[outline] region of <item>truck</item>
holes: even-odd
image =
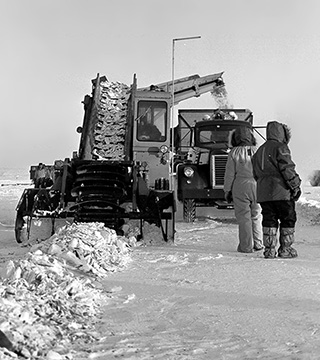
[[[184,221],[191,222],[195,220],[197,207],[215,207],[219,209],[233,209],[233,204],[225,202],[224,195],[224,176],[228,154],[231,148],[231,136],[233,131],[238,127],[246,126],[253,130],[253,113],[250,109],[219,108],[217,109],[180,109],[178,115],[178,124],[176,128],[176,133],[175,150],[176,154],[175,165],[177,193],[177,199],[182,204]]]
[[[160,230],[165,241],[174,241],[176,202],[175,190],[170,181],[174,175],[173,167],[175,156],[174,134],[171,117],[171,108],[182,101],[212,91],[225,87],[221,72],[201,77],[194,75],[138,89],[135,73],[131,87],[119,82],[110,82],[106,77],[99,74],[92,81],[92,90],[90,95],[86,95],[83,100],[84,112],[83,124],[76,129],[80,135],[79,148],[70,158],[55,160],[53,165],[41,164],[52,181],[42,181],[38,166],[31,166],[30,175],[34,182],[34,186],[24,190],[16,208],[15,235],[16,241],[20,243],[36,235],[36,224],[43,228],[46,223],[48,237],[62,224],[73,222],[102,222],[108,227],[115,230],[119,234],[123,234],[124,225],[131,221],[139,222],[139,237],[143,239],[144,222],[155,225]],[[183,166],[178,166],[178,177]],[[182,194],[183,201],[190,199]]]

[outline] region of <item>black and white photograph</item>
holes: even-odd
[[[26,359],[35,360],[320,360],[320,36],[320,2],[316,0],[123,0],[0,0],[1,59],[0,200],[0,360]]]

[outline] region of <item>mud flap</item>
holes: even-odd
[[[163,238],[167,243],[168,239],[166,232],[164,230],[162,222],[161,211],[159,205],[159,199],[160,201],[159,197],[155,197],[157,198],[155,200],[158,211],[159,221],[160,226]]]
[[[146,221],[150,223],[150,224],[154,223],[158,227],[161,229],[162,235],[164,240],[168,242],[168,235],[166,230],[163,226],[162,220],[163,218],[163,210],[169,209],[171,207],[172,211],[171,218],[174,222],[174,216],[173,212],[175,211],[175,205],[172,191],[164,191],[150,190],[148,196],[143,196],[139,194],[139,199],[138,197],[139,202],[140,210],[147,214]],[[166,221],[168,221],[168,217],[166,217]]]

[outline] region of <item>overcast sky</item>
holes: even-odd
[[[201,36],[201,39],[175,42],[175,78],[196,74],[203,76],[223,71],[230,103],[236,108],[249,108],[254,112],[256,124],[263,125],[269,120],[277,120],[288,124],[292,130],[291,151],[299,173],[305,178],[313,169],[320,169],[320,113],[319,109],[320,89],[320,0],[310,0],[114,0],[0,0],[1,68],[1,104],[0,166],[26,167],[41,162],[51,164],[55,160],[73,156],[72,152],[78,149],[79,136],[74,129],[83,122],[83,108],[81,102],[86,94],[91,94],[91,80],[99,73],[106,76],[111,81],[119,81],[131,85],[133,76],[136,72],[139,87],[171,80],[172,38]],[[213,108],[217,106],[209,93],[198,98],[180,103],[180,108]]]

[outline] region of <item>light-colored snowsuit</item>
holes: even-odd
[[[233,147],[228,155],[224,181],[224,190],[227,195],[231,191],[234,204],[235,215],[239,228],[239,242],[238,251],[248,253],[253,251],[262,249],[262,237],[261,210],[260,206],[257,202],[256,195],[256,182],[253,176],[251,157],[256,150],[256,146],[252,145],[254,140],[251,129],[244,127],[236,130],[233,135]]]

